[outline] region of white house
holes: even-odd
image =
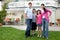
[[[7,17],[12,17],[11,18],[13,17],[9,16],[11,12],[12,13],[15,13],[15,16],[13,16],[18,18],[19,17],[20,18],[23,13],[24,15],[24,9],[28,7],[28,2],[32,2],[33,8],[38,9],[40,9],[40,4],[44,3],[48,9],[49,8],[52,12],[52,14],[50,18],[50,22],[55,23],[56,21],[56,11],[58,6],[58,2],[55,0],[43,0],[45,1],[41,0],[21,0],[23,1],[19,0],[13,0],[12,2],[8,3],[8,8],[6,9],[7,11],[7,15],[8,13]]]

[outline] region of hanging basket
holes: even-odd
[[[60,19],[57,19],[57,23],[59,27],[60,25]]]
[[[50,22],[50,26],[54,25],[54,23]]]

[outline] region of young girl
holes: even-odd
[[[35,34],[36,26],[36,10],[34,9],[31,11],[33,12],[32,21],[32,29],[31,27],[32,32],[32,36],[36,35]]]
[[[38,29],[38,37],[41,37],[42,35],[42,28],[41,30],[42,24],[42,18],[41,11],[39,10],[37,10],[37,13],[36,18],[37,16],[36,21]]]

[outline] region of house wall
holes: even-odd
[[[60,9],[59,7],[56,11],[56,19],[60,19]]]

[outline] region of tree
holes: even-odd
[[[0,23],[3,23],[4,19],[6,16],[7,11],[5,10],[7,6],[7,3],[3,3],[5,4],[1,7],[3,8],[1,12],[0,10]]]

